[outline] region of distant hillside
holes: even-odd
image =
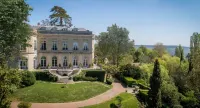
[[[174,45],[164,45],[169,53],[172,55],[176,54],[175,53],[175,48],[178,46]],[[184,47],[183,45],[184,50],[184,54],[185,56],[190,52],[190,48],[188,47]],[[142,45],[144,46],[150,49],[153,49],[154,47],[154,45]],[[140,47],[141,45],[135,45],[136,48]]]

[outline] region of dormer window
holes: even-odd
[[[65,40],[63,43],[63,48],[61,49],[65,50],[68,50],[67,43]]]
[[[52,43],[52,50],[57,50],[57,41],[52,41],[53,45]]]
[[[41,50],[46,50],[46,41],[42,41],[41,46]]]
[[[85,42],[84,45],[83,50],[87,51],[88,49],[88,43]]]
[[[78,44],[79,43],[75,42],[73,44],[73,50],[78,50]]]

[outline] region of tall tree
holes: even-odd
[[[176,47],[175,50],[175,56],[179,57],[180,58],[180,62],[182,62],[184,59],[184,50],[182,46],[180,45]]]
[[[99,33],[101,34],[97,37],[98,41],[99,51],[105,56],[107,56],[107,58],[111,58],[113,63],[114,64],[119,65],[119,62],[120,56],[128,52],[131,47],[133,47],[133,41],[130,41],[129,36],[128,37],[129,33],[128,30],[125,28],[120,27],[115,24],[113,25],[112,26],[107,28],[107,32]],[[104,52],[106,53],[103,53]]]
[[[29,38],[30,32],[30,26],[27,24],[29,12],[31,9],[27,3],[23,0],[1,0],[0,5],[0,46],[0,66],[4,65],[7,61],[8,61],[15,55],[19,55],[19,48],[21,44],[21,46],[25,46],[27,45],[26,43]]]
[[[71,21],[72,19],[67,13],[67,11],[61,7],[57,6],[55,6],[51,9],[50,13],[51,12],[53,13],[49,16],[51,20],[51,24],[53,25],[64,26],[71,27],[72,25]]]
[[[16,88],[20,81],[20,78],[17,70],[14,70],[7,68],[6,63],[7,65],[7,61],[10,61],[12,57],[16,57],[19,53],[19,45],[24,46],[28,45],[26,43],[29,38],[30,32],[30,27],[27,23],[27,18],[31,9],[27,3],[23,0],[1,0],[0,5],[0,54],[0,108],[9,108],[10,106],[9,96],[14,89],[16,89]]]
[[[197,91],[199,92],[200,90],[200,84],[199,86],[200,80],[200,34],[196,33],[193,33],[192,37],[191,35],[190,44],[190,52],[189,63],[190,79],[191,77],[190,81],[192,86],[190,87],[192,87]]]
[[[158,62],[157,58],[154,64],[154,67],[152,76],[150,78],[150,89],[148,93],[149,98],[148,103],[149,108],[161,108],[162,104],[161,95],[161,86],[162,82],[161,77],[161,73],[159,61]]]
[[[159,57],[163,57],[161,56],[166,53],[166,49],[164,45],[162,43],[158,43],[154,46],[153,50],[157,52]]]

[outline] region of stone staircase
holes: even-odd
[[[54,75],[58,77],[58,82],[61,83],[73,83],[73,76],[74,76],[80,73],[81,71],[81,69],[79,69],[79,70],[76,74],[69,76],[62,76],[58,74],[57,75],[57,71],[56,73],[57,69],[50,69],[49,72]],[[70,81],[69,78],[69,77],[71,77]]]

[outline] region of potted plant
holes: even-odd
[[[69,68],[73,67],[72,66],[71,62],[69,65]]]

